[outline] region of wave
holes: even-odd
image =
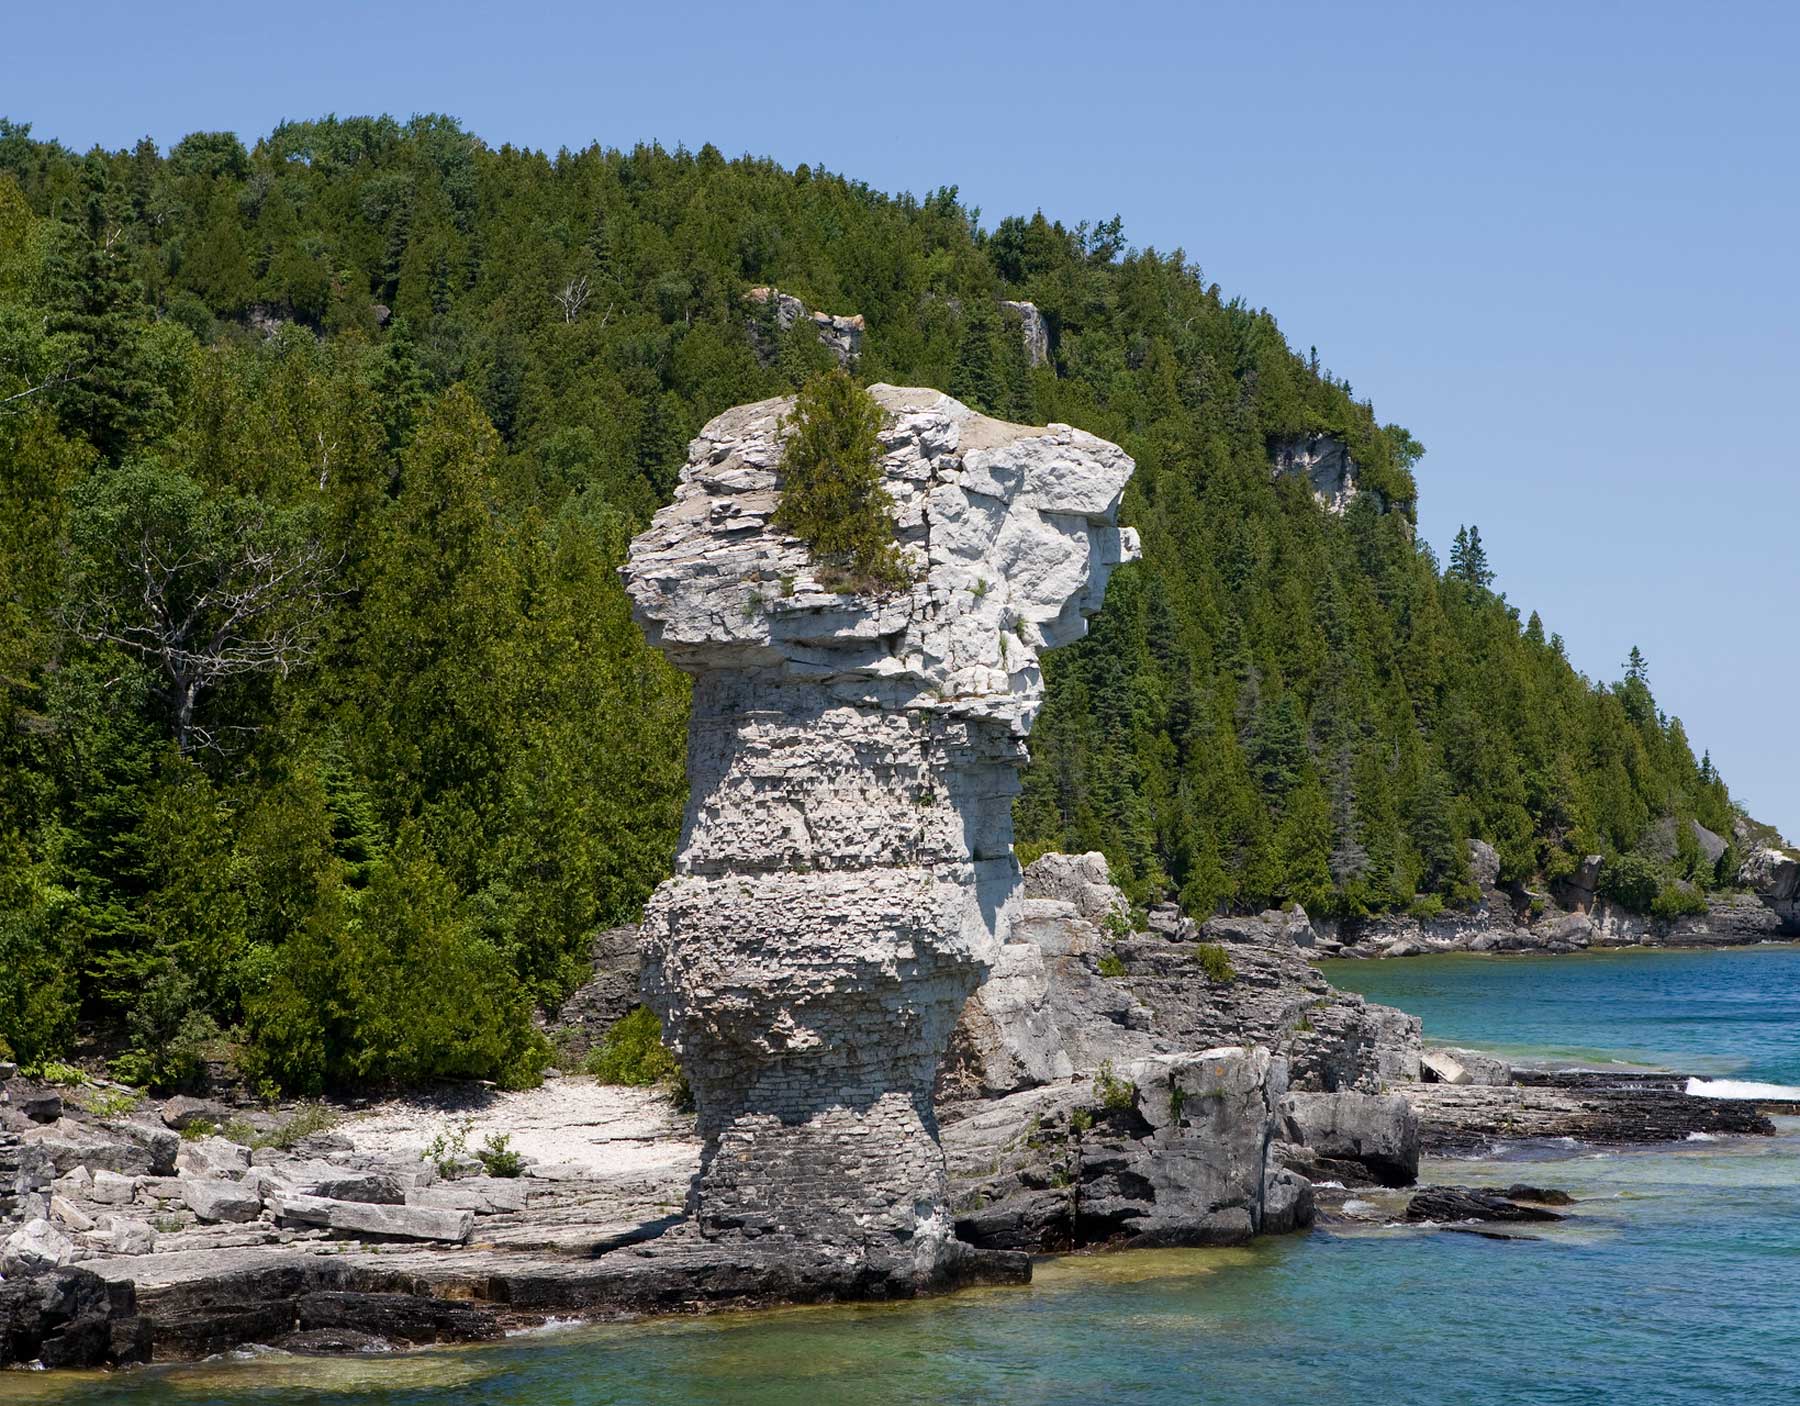
[[[1723,1099],[1800,1101],[1800,1087],[1761,1082],[1724,1079],[1689,1078],[1685,1091],[1688,1095]]]

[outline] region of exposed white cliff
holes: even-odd
[[[1332,435],[1313,434],[1296,436],[1276,442],[1271,448],[1273,471],[1276,476],[1301,479],[1308,485],[1319,507],[1341,516],[1358,494],[1357,467],[1343,442]]]

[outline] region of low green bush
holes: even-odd
[[[1233,980],[1236,974],[1228,952],[1221,944],[1209,942],[1195,943],[1193,956],[1210,982],[1222,984]]]
[[[495,1133],[489,1135],[481,1148],[474,1153],[487,1175],[500,1178],[516,1178],[522,1175],[524,1168],[522,1156],[511,1149],[511,1138],[509,1134]]]
[[[602,1083],[635,1087],[647,1087],[678,1081],[681,1071],[675,1056],[662,1042],[660,1023],[647,1007],[639,1006],[613,1024],[602,1043],[590,1054],[587,1071]]]

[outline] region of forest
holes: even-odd
[[[1667,913],[1693,907],[1732,867],[1705,863],[1687,821],[1732,834],[1726,783],[1656,703],[1641,655],[1613,681],[1584,678],[1537,614],[1521,620],[1473,528],[1444,565],[1414,533],[1420,444],[1284,336],[1270,314],[1220,290],[1185,251],[1129,247],[1118,216],[1067,226],[1034,214],[987,222],[952,189],[897,196],[819,169],[656,146],[547,153],[486,144],[449,117],[288,122],[249,147],[227,132],[80,154],[0,120],[0,1055],[31,1063],[97,1050],[121,1079],[173,1089],[219,1061],[271,1094],[471,1076],[529,1085],[551,1056],[531,1017],[582,981],[595,929],[632,920],[671,862],[684,796],[685,682],[642,642],[616,575],[628,540],[670,494],[690,436],[729,405],[794,391],[837,363],[804,318],[784,332],[748,289],[774,285],[819,310],[865,318],[857,381],[937,386],[1007,420],[1068,422],[1120,443],[1139,462],[1121,516],[1142,532],[1144,561],[1119,572],[1089,638],[1047,659],[1048,697],[1016,815],[1020,853],[1100,848],[1135,901],[1175,896],[1192,911],[1434,912],[1472,899],[1467,839],[1495,845],[1505,881],[1543,885],[1599,852],[1619,896]],[[1360,492],[1340,516],[1270,466],[1275,445],[1333,435],[1355,459]],[[1051,355],[1036,366],[1002,300],[1029,300],[1044,315]]]

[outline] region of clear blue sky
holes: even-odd
[[[1225,289],[1274,311],[1287,333],[1423,441],[1421,527],[1442,554],[1460,522],[1478,522],[1508,597],[1563,634],[1579,668],[1612,679],[1633,642],[1647,652],[1658,700],[1713,752],[1741,801],[1800,840],[1800,191],[1795,88],[1800,72],[1800,5],[1789,3],[1238,3],[836,4],[313,3],[289,7],[105,1],[79,7],[27,6],[9,18],[0,111],[79,148],[231,127],[250,139],[285,118],[387,111],[452,113],[487,140],[547,148],[655,140],[818,163],[892,190],[957,185],[988,221],[1037,208],[1068,221],[1121,213],[1133,244],[1183,248]]]

